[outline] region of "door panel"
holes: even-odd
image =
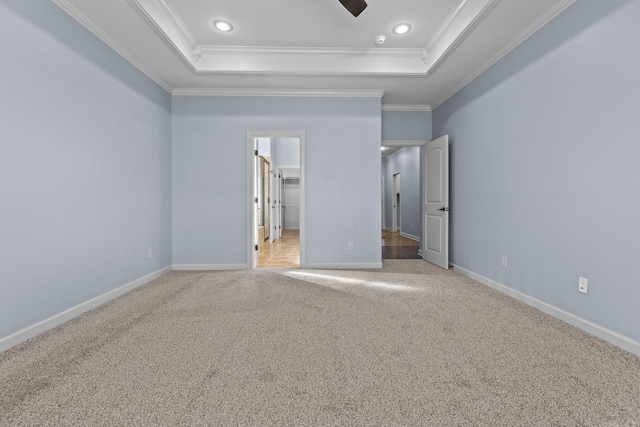
[[[422,209],[423,225],[422,255],[425,260],[448,270],[448,261],[449,192],[448,136],[444,136],[421,146],[421,157],[423,193],[423,205]]]

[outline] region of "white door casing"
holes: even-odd
[[[298,138],[300,146],[300,160],[299,164],[300,174],[300,232],[299,236],[300,246],[300,268],[306,268],[307,263],[306,254],[306,131],[302,130],[269,130],[259,131],[247,131],[247,245],[247,258],[246,269],[252,269],[256,268],[258,260],[258,251],[254,249],[258,241],[257,218],[257,209],[254,199],[257,195],[256,157],[254,152],[257,148],[256,138]]]
[[[446,269],[449,268],[448,246],[449,240],[449,158],[448,143],[448,134],[433,141],[427,142],[421,149],[422,193],[422,256],[424,260]]]

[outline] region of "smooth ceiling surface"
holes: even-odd
[[[195,0],[52,0],[92,31],[168,91],[174,94],[217,95],[383,96],[382,103],[388,109],[430,109],[436,107],[515,46],[571,4],[575,0],[368,0],[368,6],[357,19],[344,9],[338,0],[219,0],[215,1]],[[235,28],[228,34],[213,29],[212,22],[217,19],[229,20]],[[392,27],[399,22],[409,23],[413,29],[403,37],[393,34]],[[386,37],[385,45],[377,46],[373,40],[378,34]]]
[[[181,1],[177,0],[165,0],[181,18],[199,44],[209,45],[246,46],[346,47],[372,48],[374,36],[382,34],[388,36],[384,47],[424,47],[441,23],[459,4],[460,0],[427,1],[423,0],[397,0],[392,2],[380,0],[369,0],[367,9],[357,18],[348,13],[337,0],[279,0],[275,1],[231,0],[210,1],[204,0]],[[233,33],[223,33],[212,30],[211,22],[217,19],[223,19],[233,23],[235,27]],[[391,30],[394,23],[413,22],[413,30],[402,36],[392,35]],[[388,7],[388,3],[393,3],[394,7]]]

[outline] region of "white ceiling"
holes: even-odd
[[[328,96],[382,96],[383,108],[387,110],[428,110],[436,107],[510,50],[576,0],[367,0],[368,6],[356,19],[336,0],[108,0],[52,0],[172,94]],[[233,23],[234,30],[228,33],[218,32],[211,24],[218,18]],[[402,22],[410,23],[413,29],[404,36],[393,35],[392,26]],[[383,46],[376,46],[373,38],[383,34],[387,39]]]

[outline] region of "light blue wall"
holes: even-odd
[[[445,103],[434,111],[434,137],[449,133],[451,141],[451,262],[640,342],[640,285],[637,268],[640,257],[640,82],[639,78],[640,2],[628,0],[580,0]],[[589,279],[589,295],[579,294],[577,289],[579,275]],[[508,256],[508,269],[500,268],[501,255]]]
[[[307,260],[309,264],[336,263],[377,263],[381,261],[380,240],[380,141],[381,136],[380,99],[362,98],[173,97],[173,251],[175,264],[245,264],[247,235],[246,225],[247,195],[246,182],[247,130],[307,130]],[[348,250],[348,241],[354,241],[354,250]]]
[[[2,0],[0,7],[0,166],[0,339],[17,331],[171,264],[171,229],[170,96],[50,1]],[[153,258],[147,258],[147,248],[153,248]]]
[[[300,166],[300,141],[296,138],[274,138],[274,143],[276,155],[278,160],[276,164],[279,166]]]
[[[393,189],[393,174],[400,173],[401,179],[401,231],[406,234],[419,238],[421,238],[422,233],[421,226],[420,175],[420,147],[408,147],[388,158],[386,162],[385,187],[385,193],[387,201],[385,206],[386,210],[386,214],[387,228],[392,229]]]
[[[432,133],[432,112],[428,111],[422,112],[387,111],[382,113],[382,140],[430,140]]]

